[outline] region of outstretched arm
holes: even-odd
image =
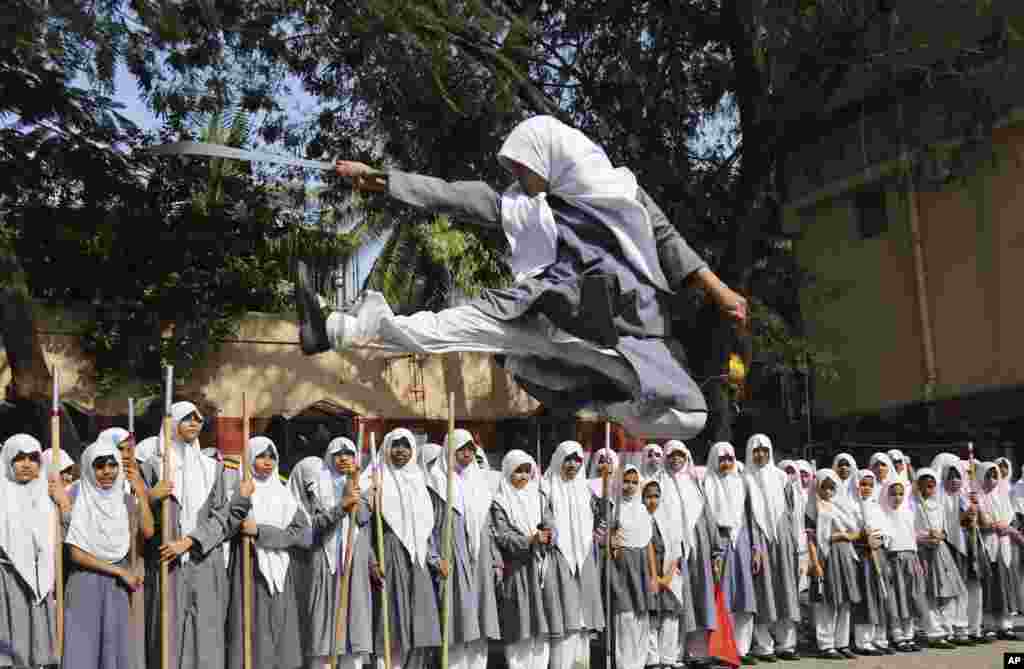
[[[396,200],[417,208],[441,214],[448,214],[465,222],[488,228],[500,228],[500,195],[484,182],[472,181],[448,182],[442,179],[394,170],[383,172],[377,171],[362,163],[347,161],[337,161],[336,170],[339,175],[351,178],[356,189],[361,191],[385,193]]]

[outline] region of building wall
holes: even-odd
[[[931,187],[916,194],[937,373],[936,398],[951,397],[972,390],[1024,383],[1024,348],[1015,345],[1024,326],[1016,287],[1024,284],[1024,196],[1018,187],[1024,180],[1024,126],[1018,125],[994,131],[997,158],[966,179],[941,188]],[[896,179],[887,184],[888,229],[878,238],[860,239],[851,193],[845,193],[801,212],[801,230],[795,249],[801,264],[817,276],[820,282],[802,295],[809,335],[815,342],[839,356],[840,381],[818,386],[816,404],[821,415],[836,416],[924,399],[925,368],[910,228],[910,196]]]

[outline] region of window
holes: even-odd
[[[886,201],[886,191],[880,187],[875,187],[863,190],[856,193],[854,199],[854,206],[859,237],[863,240],[873,239],[882,235],[887,229],[888,225]]]

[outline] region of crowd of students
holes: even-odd
[[[806,460],[776,460],[767,436],[750,437],[742,464],[730,443],[713,444],[704,467],[697,467],[686,445],[676,440],[646,447],[635,464],[607,448],[588,455],[577,441],[559,444],[545,469],[520,449],[505,454],[500,472],[491,470],[469,431],[453,431],[454,466],[449,475],[446,445],[420,444],[409,430],[395,429],[384,437],[377,466],[363,461],[352,439],[335,437],[322,456],[299,461],[286,482],[279,476],[279,450],[268,437],[252,437],[247,450],[254,478],[245,480],[198,445],[203,418],[190,402],[173,404],[166,478],[163,434],[136,444],[126,429],[108,428],[81,454],[81,478],[70,486],[57,475],[74,464],[63,460],[48,474],[49,457],[35,437],[19,433],[3,443],[0,499],[0,666],[33,667],[58,664],[56,587],[64,587],[62,667],[77,669],[158,668],[164,651],[174,669],[243,667],[243,627],[249,620],[254,668],[340,667],[357,669],[372,660],[383,667],[387,635],[392,666],[413,669],[435,662],[442,639],[442,583],[450,587],[448,665],[460,669],[486,669],[490,646],[500,641],[509,669],[567,669],[589,662],[592,637],[609,628],[614,665],[620,669],[712,664],[707,640],[727,613],[743,665],[798,659],[798,632],[807,617],[821,658],[838,659],[961,646],[1015,638],[1012,615],[1024,610],[1021,524],[1024,520],[1024,483],[1011,484],[1011,462],[970,462],[946,452],[913,473],[901,452],[875,453],[864,470],[845,452],[817,471]],[[252,546],[252,601],[243,598],[243,546]],[[67,555],[64,584],[54,574],[61,524]],[[158,510],[169,497],[169,528],[164,532]],[[161,634],[161,610],[169,615],[168,649]],[[449,551],[443,546],[449,508],[453,533]],[[166,595],[161,599],[161,562],[168,565]],[[726,612],[716,610],[715,587],[720,585]]]

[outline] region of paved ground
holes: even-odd
[[[770,667],[774,669],[805,669],[829,667],[836,669],[1003,669],[1003,654],[1007,652],[1024,652],[1024,641],[1012,642],[999,641],[986,645],[961,648],[947,651],[926,649],[917,653],[901,653],[893,656],[873,657],[859,657],[853,660],[839,661],[832,661],[815,658],[809,658],[794,662],[759,663],[757,669]]]

